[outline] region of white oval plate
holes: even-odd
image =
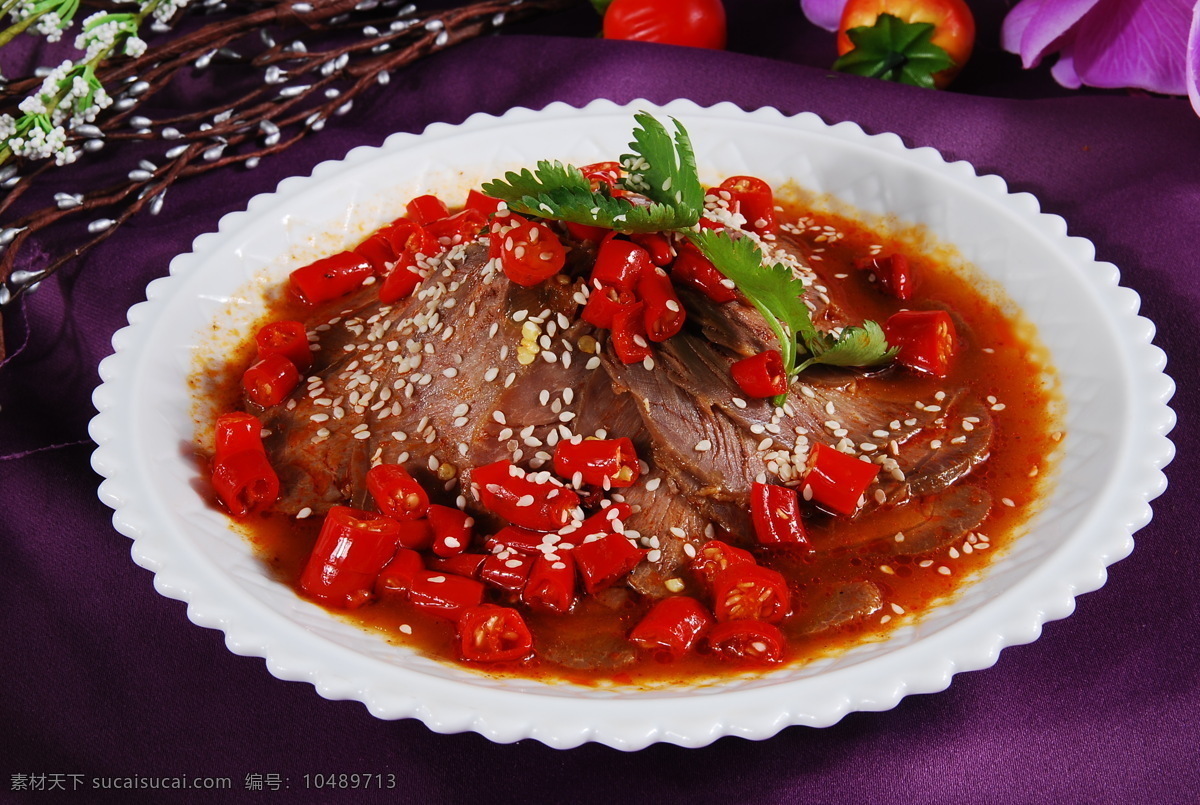
[[[728,103],[704,109],[684,100],[664,105],[597,101],[580,110],[556,103],[540,111],[514,109],[499,118],[477,114],[458,126],[435,124],[419,135],[395,134],[379,148],[360,147],[251,201],[170,263],[170,276],[155,280],[113,340],[116,353],[102,361],[90,433],[99,446],[91,459],[117,530],[133,539],[132,559],[154,573],[158,592],[186,602],[192,622],[224,631],[231,652],[262,657],[279,679],[309,681],[325,698],[358,700],[380,719],[416,717],[438,732],[476,731],[500,743],[531,737],[557,748],[595,741],[628,751],[658,741],[699,747],[727,734],[762,740],[793,724],[830,726],[849,712],[887,710],[908,694],[942,691],[955,673],[992,666],[1001,648],[1037,639],[1043,623],[1072,613],[1075,596],[1103,586],[1107,566],[1132,551],[1132,533],[1151,519],[1150,501],[1165,490],[1174,415],[1167,405],[1174,389],[1135,292],[1119,286],[1115,266],[1095,261],[1091,242],[1067,236],[1063,219],[1042,213],[1034,196],[1011,193],[997,176],[978,176],[967,162],[948,163],[931,148],[908,149],[895,134],[867,135],[855,124],[827,125],[810,113],[787,117],[770,108],[747,113]],[[582,163],[615,158],[628,144],[635,110],[679,118],[690,130],[705,175],[751,174],[832,195],[864,211],[920,225],[998,283],[1034,323],[1060,374],[1066,429],[1058,481],[1027,533],[955,599],[882,642],[860,646],[837,657],[703,688],[666,691],[596,690],[510,679],[492,679],[420,657],[333,617],[270,578],[248,544],[193,488],[199,476],[187,448],[196,433],[187,379],[205,349],[212,350],[211,325],[248,322],[263,308],[260,291],[282,280],[293,266],[356,242],[417,192],[464,193],[466,187],[545,157]]]

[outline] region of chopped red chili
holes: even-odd
[[[649,253],[643,248],[632,241],[616,238],[614,233],[610,233],[601,243],[590,275],[594,288],[596,283],[629,293],[634,291],[642,274],[654,268]]]
[[[697,290],[716,303],[725,303],[737,299],[737,293],[734,287],[697,248],[686,242],[680,246],[678,255],[670,267],[671,278],[677,283],[681,283]]]
[[[461,553],[468,548],[473,537],[474,519],[459,509],[437,504],[429,504],[427,516],[433,532],[432,551],[439,556],[449,556]]]
[[[367,488],[380,511],[399,520],[410,520],[425,517],[430,505],[427,493],[417,480],[402,466],[394,464],[379,464],[369,469],[366,476]]]
[[[533,654],[533,639],[528,627],[517,609],[490,604],[482,604],[465,610],[458,618],[457,630],[460,659],[487,662],[523,660]]]
[[[380,287],[379,294],[380,301],[386,304],[408,297],[419,286],[423,279],[414,257],[408,252],[402,252],[397,258],[385,277]]]
[[[628,236],[632,241],[646,250],[652,263],[657,266],[668,266],[677,255],[668,238],[661,233],[633,233]]]
[[[397,537],[399,544],[403,547],[418,551],[428,550],[433,545],[434,537],[433,527],[429,520],[424,518],[412,520],[398,520],[399,529]]]
[[[788,378],[784,368],[781,354],[778,350],[770,349],[734,362],[729,369],[737,385],[749,396],[756,398],[765,398],[788,393]]]
[[[397,522],[385,516],[344,506],[333,506],[326,516],[316,543],[299,580],[299,586],[303,592],[327,605],[339,608],[356,608],[370,600],[377,576],[397,552]]]
[[[354,252],[369,261],[377,275],[382,275],[389,264],[395,261],[397,254],[390,240],[383,234],[375,232],[353,249]]]
[[[859,508],[866,490],[879,473],[881,466],[844,453],[819,441],[810,450],[804,483],[812,500],[839,514],[852,515]]]
[[[786,581],[780,573],[756,564],[735,564],[716,574],[713,585],[713,611],[718,621],[751,619],[777,623],[790,613],[790,595]]]
[[[685,596],[673,596],[662,599],[654,605],[630,633],[629,639],[643,649],[650,652],[660,661],[676,661],[691,649],[713,624],[713,617],[698,600]]]
[[[515,553],[510,553],[506,555],[496,554],[487,555],[484,559],[480,571],[481,580],[503,590],[511,592],[520,593],[524,587],[534,561],[532,556]]]
[[[425,569],[421,555],[416,551],[401,547],[396,552],[392,559],[381,570],[375,582],[375,593],[381,596],[393,595],[407,597],[413,581],[417,574]]]
[[[614,320],[617,313],[637,302],[636,296],[629,292],[620,291],[614,288],[607,287],[597,288],[592,288],[580,317],[585,321],[601,328],[610,329],[614,328]]]
[[[767,233],[776,231],[776,221],[773,192],[769,184],[755,177],[745,176],[732,176],[722,182],[717,192],[725,191],[731,195],[730,207],[746,219],[746,228],[757,233]]]
[[[410,602],[424,612],[454,621],[464,610],[482,603],[485,591],[484,585],[479,581],[460,575],[439,571],[424,570],[417,573],[411,582],[409,593]]]
[[[686,316],[685,312],[666,271],[656,265],[642,273],[637,283],[637,293],[645,304],[643,316],[644,326],[648,338],[655,342],[661,342],[677,334],[682,329]]]
[[[898,312],[889,317],[883,327],[889,345],[900,349],[895,359],[898,363],[916,371],[944,378],[948,374],[951,361],[956,351],[956,332],[952,317],[945,310],[908,310]]]
[[[444,557],[435,555],[428,559],[428,570],[435,572],[442,572],[479,580],[484,561],[488,558],[485,554],[473,553],[461,553]]]
[[[620,580],[640,562],[647,551],[634,546],[629,539],[619,534],[609,534],[593,541],[577,543],[571,554],[574,559],[585,589],[590,594],[610,586]]]
[[[367,278],[374,275],[374,267],[369,259],[353,251],[345,251],[315,261],[291,272],[289,279],[291,293],[302,302],[309,305],[318,305],[341,297],[360,287]]]
[[[752,521],[758,542],[763,545],[775,548],[789,547],[810,550],[810,544],[801,517],[799,498],[795,490],[781,485],[755,482],[751,492],[751,507]]]
[[[534,555],[541,553],[541,544],[547,533],[510,525],[501,529],[485,539],[485,548],[490,552],[496,552],[500,550],[514,551],[525,554]]]
[[[780,629],[769,623],[753,620],[740,620],[716,623],[709,632],[705,641],[706,650],[724,660],[760,663],[778,663],[782,661],[786,640]]]
[[[270,506],[279,497],[280,483],[263,450],[259,447],[217,456],[212,463],[211,483],[219,499],[234,516],[241,517]]]
[[[579,504],[578,495],[572,490],[555,482],[547,475],[515,471],[511,462],[504,460],[472,469],[471,483],[481,504],[490,511],[515,525],[537,531],[555,531],[568,523]]]
[[[440,245],[446,247],[474,240],[487,225],[487,215],[474,209],[465,209],[458,212],[427,224],[424,229],[432,237],[437,239]]]
[[[574,606],[576,599],[576,572],[575,563],[570,552],[565,551],[552,558],[540,553],[534,560],[522,594],[522,601],[532,607],[559,613],[569,612]]]
[[[300,374],[296,367],[288,358],[281,354],[275,353],[261,357],[243,373],[242,385],[247,397],[256,404],[265,408],[279,404],[287,397],[300,381]]]
[[[706,542],[698,550],[690,565],[691,569],[706,585],[710,590],[718,574],[732,566],[743,564],[757,564],[754,556],[748,551],[731,545],[723,541],[714,539]]]
[[[897,253],[886,256],[875,256],[858,259],[855,263],[855,268],[871,272],[881,289],[890,296],[902,300],[910,300],[914,294],[917,278],[913,268],[905,255]]]
[[[305,371],[312,363],[312,353],[306,328],[301,322],[293,320],[280,320],[263,325],[255,335],[258,357],[274,354],[282,355],[292,362],[298,370]]]
[[[259,419],[249,413],[239,412],[232,412],[219,415],[215,424],[215,455],[217,459],[245,450],[264,452],[264,446],[262,440],[262,425]]]
[[[413,198],[406,206],[406,211],[409,218],[422,226],[449,216],[449,207],[435,195],[426,194]]]
[[[536,285],[559,272],[565,264],[565,249],[556,234],[545,224],[530,221],[511,212],[505,221],[513,227],[500,235],[492,234],[493,239],[499,238],[499,254],[503,271],[510,281],[522,286],[529,287]]]
[[[610,341],[619,360],[624,364],[640,363],[654,353],[647,340],[643,313],[646,306],[641,301],[633,304],[624,306],[614,313]]]
[[[640,475],[640,465],[633,443],[629,438],[605,439],[585,439],[578,437],[562,440],[556,445],[553,457],[555,472],[564,479],[573,479],[577,477],[584,483],[605,488],[622,488],[632,486]]]

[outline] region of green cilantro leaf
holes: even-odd
[[[891,359],[897,350],[888,346],[883,330],[876,322],[868,320],[861,326],[846,326],[837,337],[816,329],[803,298],[805,287],[789,268],[781,264],[765,265],[762,251],[751,238],[732,239],[727,233],[701,229],[687,234],[689,238],[762,314],[778,340],[785,370],[790,380],[813,364],[861,367],[879,365]],[[800,345],[811,356],[802,363],[795,365]]]
[[[851,28],[846,33],[855,47],[835,61],[833,69],[845,72],[928,88],[935,88],[934,75],[953,67],[955,63],[945,50],[931,42],[936,27],[929,23],[909,23],[887,13],[880,15],[874,25]]]
[[[687,132],[679,121],[675,120],[675,135],[673,139],[662,123],[647,113],[643,112],[633,116],[638,125],[633,132],[634,141],[628,145],[634,153],[622,155],[620,162],[627,173],[621,182],[623,187],[646,196],[656,203],[675,208],[683,221],[677,228],[686,228],[696,225],[703,211],[704,191],[700,183],[693,149]]]
[[[507,172],[503,178],[484,183],[481,192],[505,201],[511,210],[545,218],[605,227],[625,232],[657,232],[690,228],[697,223],[703,209],[703,189],[700,184],[691,143],[684,127],[675,120],[676,132],[674,140],[662,124],[647,113],[640,113],[634,117],[641,126],[634,131],[634,140],[629,147],[634,153],[622,156],[622,162],[633,167],[625,181],[633,183],[628,187],[648,197],[652,203],[645,207],[610,195],[605,188],[592,190],[589,182],[576,167],[559,162],[539,161],[534,171]]]
[[[861,327],[855,326],[848,326],[842,329],[840,335],[835,338],[829,334],[822,334],[819,340],[822,346],[810,350],[811,357],[797,367],[796,373],[802,372],[811,365],[818,364],[859,367],[880,365],[892,359],[899,350],[895,347],[889,347],[882,327],[876,321],[866,320]]]

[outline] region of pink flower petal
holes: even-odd
[[[1069,46],[1058,58],[1051,69],[1051,74],[1060,85],[1070,89],[1077,89],[1081,87],[1082,83],[1075,69],[1073,57]]]
[[[829,31],[836,31],[839,25],[843,10],[848,0],[801,0],[801,7],[806,17],[813,23]]]
[[[1188,95],[1194,110],[1200,116],[1200,0],[1198,0],[1193,12],[1186,53],[1186,66],[1185,70]]]
[[[1036,66],[1044,56],[1063,45],[1065,37],[1077,23],[1102,0],[1022,0],[1006,17],[1002,30],[1002,44],[1007,51],[1020,54],[1025,68]]]
[[[1132,87],[1168,94],[1186,94],[1185,65],[1188,30],[1194,0],[1100,0],[1092,12],[1086,15],[1075,28],[1071,53],[1074,70],[1084,85],[1106,88]]]

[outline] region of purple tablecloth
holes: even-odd
[[[1200,596],[1196,596],[1195,460],[1200,291],[1195,280],[1200,219],[1200,123],[1186,101],[1115,93],[1065,93],[1049,83],[1044,71],[1026,73],[995,44],[1002,4],[980,4],[980,51],[955,93],[937,93],[826,73],[832,38],[807,24],[790,1],[732,0],[730,46],[758,56],[589,40],[586,15],[573,13],[524,34],[477,41],[419,63],[311,140],[250,172],[231,168],[175,187],[161,216],[140,216],[72,269],[26,298],[23,314],[5,316],[10,359],[0,370],[0,681],[0,801],[140,801],[90,789],[92,777],[207,775],[232,778],[233,794],[156,794],[149,802],[340,801],[332,791],[304,790],[304,774],[357,772],[395,776],[390,800],[432,802],[490,801],[893,802],[1195,802],[1200,795]],[[727,738],[699,751],[661,745],[628,755],[595,744],[560,752],[531,741],[496,746],[476,734],[437,735],[416,721],[376,721],[360,704],[324,701],[310,686],[273,679],[260,659],[234,656],[217,633],[190,624],[183,604],[158,596],[97,497],[86,429],[98,364],[148,281],[165,273],[170,258],[255,194],[361,144],[378,144],[392,131],[421,131],[428,123],[558,101],[580,104],[599,98],[664,102],[676,98],[817,113],[829,122],[852,120],[871,132],[895,131],[910,145],[932,146],[1039,197],[1045,210],[1065,216],[1072,234],[1089,238],[1140,295],[1179,387],[1171,482],[1131,556],[1113,567],[1107,586],[1078,600],[1076,614],[1048,626],[1035,644],[1006,649],[993,669],[958,676],[945,693],[908,697],[890,712],[853,714],[829,729],[789,728],[764,743]],[[75,793],[14,792],[32,774]],[[287,779],[289,791],[271,791],[274,779]],[[574,28],[576,39],[549,35]]]

